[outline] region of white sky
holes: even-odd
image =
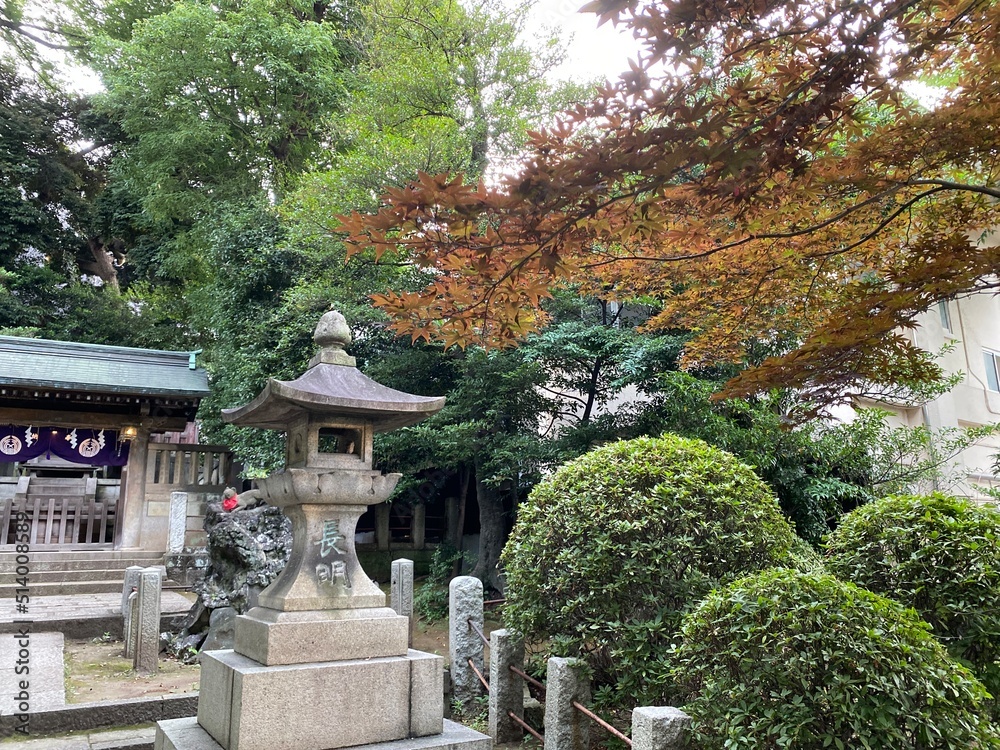
[[[553,72],[553,77],[561,79],[573,78],[582,81],[604,78],[616,80],[619,74],[627,70],[629,59],[636,57],[639,45],[629,32],[617,29],[608,22],[598,29],[596,15],[590,13],[582,14],[578,11],[588,0],[538,0],[529,17],[534,25],[556,29],[567,46],[567,61]]]
[[[566,46],[567,60],[552,72],[553,79],[571,79],[583,82],[605,78],[616,80],[619,74],[628,69],[628,60],[637,56],[638,44],[629,32],[617,29],[609,23],[598,28],[595,14],[577,12],[588,0],[538,0],[529,17],[531,27],[554,29]],[[101,87],[99,79],[91,72],[61,63],[59,66],[63,77],[73,89],[81,93],[96,93]]]

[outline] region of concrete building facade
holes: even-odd
[[[915,345],[929,352],[940,352],[939,362],[948,374],[961,373],[961,381],[950,391],[922,406],[907,408],[878,404],[893,414],[892,422],[913,427],[924,425],[934,430],[978,427],[1000,423],[1000,297],[988,292],[940,303],[918,318],[919,326],[908,334]],[[1000,487],[1000,477],[995,466],[1000,448],[1000,434],[979,441],[952,459],[942,486],[937,489],[983,501],[993,500],[984,489]]]

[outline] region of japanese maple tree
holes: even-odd
[[[745,395],[773,385],[806,388],[817,404],[869,393],[877,383],[929,383],[941,373],[929,355],[913,346],[902,331],[937,301],[997,286],[1000,246],[987,235],[998,219],[998,125],[1000,118],[1000,3],[988,0],[655,0],[596,0],[585,7],[605,21],[627,24],[641,43],[642,55],[626,74],[548,129],[535,134],[518,171],[491,185],[465,183],[461,175],[421,175],[407,188],[390,191],[380,212],[341,217],[353,251],[404,252],[418,265],[433,270],[432,282],[420,292],[380,294],[375,302],[394,316],[398,332],[453,343],[511,344],[545,322],[542,303],[555,287],[569,283],[603,298],[649,298],[663,306],[648,327],[694,330],[683,359],[689,365],[744,360],[748,342],[795,342],[729,382],[729,395]],[[946,92],[932,108],[917,103],[909,83],[936,82]]]

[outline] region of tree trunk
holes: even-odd
[[[598,357],[595,361],[590,374],[585,408],[582,416],[580,420],[582,424],[589,424],[597,400],[599,380],[604,361],[604,357]]]
[[[453,544],[455,548],[460,554],[453,565],[452,577],[460,575],[463,562],[463,539],[467,504],[468,494],[472,470],[469,466],[464,466],[462,470],[462,482],[459,500],[458,515],[456,525],[456,530]]]
[[[104,283],[118,291],[119,287],[117,273],[112,261],[112,256],[99,237],[91,237],[88,241],[88,246],[94,261],[92,268]]]
[[[476,565],[471,575],[481,579],[485,585],[503,593],[506,588],[506,582],[498,566],[505,539],[505,528],[503,503],[500,494],[495,488],[485,485],[480,478],[481,472],[477,464],[476,471],[476,485],[480,516],[480,532],[479,555]]]

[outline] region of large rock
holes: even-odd
[[[285,567],[291,551],[291,524],[279,508],[265,505],[250,509],[238,509],[231,512],[224,511],[220,504],[209,504],[204,525],[208,534],[209,563],[205,577],[193,587],[204,606],[210,609],[232,607],[242,614],[252,606],[256,593],[271,583]]]
[[[233,607],[222,607],[212,611],[208,632],[201,646],[203,651],[208,651],[230,649],[234,648],[235,636],[235,624],[237,613]]]

